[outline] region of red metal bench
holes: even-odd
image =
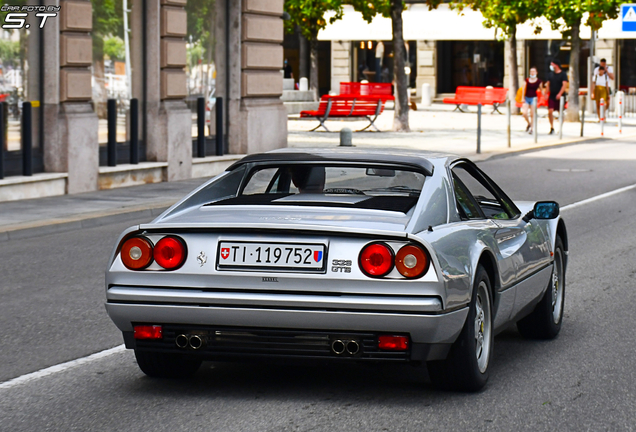
[[[385,103],[388,100],[394,100],[392,85],[391,83],[370,83],[348,82],[340,82],[340,95],[343,96],[376,96],[382,98]]]
[[[496,112],[502,114],[498,109],[500,105],[505,103],[508,93],[508,88],[482,87],[477,87],[459,86],[456,90],[456,94],[454,98],[444,98],[442,102],[452,104],[457,104],[455,109],[464,112],[461,108],[461,105],[476,105],[480,104],[493,106],[493,113]]]
[[[353,119],[358,118],[365,118],[369,121],[369,125],[358,131],[363,131],[371,127],[380,132],[374,123],[377,118],[382,112],[384,108],[383,98],[376,96],[348,95],[339,95],[333,96],[325,95],[321,97],[319,106],[317,110],[307,111],[301,111],[300,118],[315,118],[321,123],[310,131],[314,131],[322,126],[327,131],[329,131],[325,124],[328,119],[339,118]]]

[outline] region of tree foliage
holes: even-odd
[[[496,28],[501,30],[506,37],[511,37],[512,33],[516,31],[517,26],[542,15],[544,11],[544,6],[542,1],[525,0],[457,0],[451,4],[451,7],[461,12],[466,8],[480,11],[485,18],[484,25],[487,28]]]
[[[291,18],[285,21],[285,30],[289,33],[293,33],[298,27],[301,33],[308,41],[315,41],[319,31],[325,28],[327,24],[325,17],[328,12],[335,12],[335,14],[329,18],[329,23],[332,24],[343,17],[342,0],[285,0],[284,8]]]
[[[116,36],[108,38],[104,40],[104,54],[108,56],[111,60],[116,61],[123,61],[125,58],[125,48],[124,41],[120,38]]]
[[[19,63],[20,49],[20,45],[19,41],[14,41],[6,39],[0,39],[0,58],[4,66],[10,65],[15,66]]]
[[[599,30],[605,20],[618,18],[620,10],[621,0],[543,0],[544,8],[543,14],[550,22],[553,29],[561,31],[565,38],[571,37],[572,26],[584,24],[589,26],[594,30]],[[583,22],[585,15],[588,18]]]
[[[213,0],[188,0],[187,4],[185,8],[187,13],[187,24],[189,39],[188,41],[194,46],[198,45],[197,52],[198,58],[202,59],[206,57],[212,58],[215,47],[214,23],[216,7],[216,2]]]
[[[92,0],[93,14],[93,26],[92,33],[94,37],[101,37],[102,39],[109,35],[123,37],[123,4],[122,0]]]

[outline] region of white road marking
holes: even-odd
[[[56,365],[27,374],[11,379],[0,384],[0,389],[7,389],[15,387],[31,381],[71,369],[109,356],[118,353],[125,351],[125,347],[123,344],[85,357],[84,357]]]
[[[636,184],[632,185],[613,190],[584,200],[580,201],[561,207],[561,210],[567,210],[581,206],[589,203],[609,197],[632,189],[636,188]]]

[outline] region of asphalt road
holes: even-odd
[[[490,380],[485,390],[476,394],[443,393],[432,388],[425,369],[401,366],[206,364],[193,379],[184,381],[149,380],[138,369],[131,351],[121,352],[9,388],[0,388],[0,431],[89,430],[221,431],[408,430],[636,430],[636,340],[633,322],[636,299],[636,188],[580,207],[564,210],[570,241],[564,324],[558,339],[546,342],[524,340],[513,327],[496,337]],[[103,273],[107,258],[117,234],[134,221],[80,231],[4,243],[0,246],[0,382],[122,344],[120,335],[104,311]],[[636,144],[613,142],[571,146],[488,161],[479,164],[514,200],[555,199],[563,206],[636,182]]]

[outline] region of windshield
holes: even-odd
[[[401,211],[406,213],[417,201],[425,181],[425,174],[409,170],[375,165],[363,166],[359,165],[351,166],[320,164],[293,164],[295,165],[258,166],[251,170],[239,193],[236,197],[219,201],[213,204],[226,205],[237,204],[250,205],[274,205],[279,204],[294,205],[346,206],[346,207]]]

